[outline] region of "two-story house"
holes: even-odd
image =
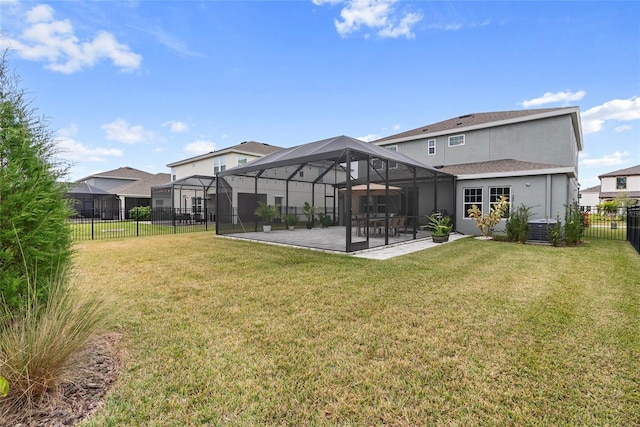
[[[427,165],[456,176],[455,205],[455,221],[457,230],[464,233],[477,234],[478,230],[475,222],[469,218],[468,209],[475,204],[484,212],[488,212],[491,205],[502,196],[507,196],[512,204],[531,206],[532,219],[555,219],[558,214],[563,219],[566,207],[578,200],[578,154],[583,148],[583,143],[579,111],[578,107],[568,107],[469,114],[434,123],[373,141],[377,145],[405,154]]]
[[[607,173],[599,176],[601,183],[599,197],[600,201],[611,200],[621,196],[637,200],[640,204],[640,165],[636,165],[631,167]]]
[[[157,186],[152,189],[153,208],[170,210],[179,209],[185,213],[189,212],[200,214],[206,211],[213,217],[216,203],[215,186],[215,177],[217,173],[249,162],[283,149],[280,147],[253,141],[246,141],[236,145],[171,163],[167,165],[171,170],[171,182],[161,186]]]

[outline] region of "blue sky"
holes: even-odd
[[[50,118],[63,158],[72,163],[71,180],[126,165],[155,173],[169,171],[165,164],[251,140],[287,147],[342,134],[371,140],[468,113],[568,106],[580,106],[585,146],[580,158],[579,174],[582,188],[598,185],[597,175],[640,164],[640,2],[417,2],[386,0],[230,1],[73,1],[41,2],[0,0],[1,47],[11,47],[9,60],[40,113]]]

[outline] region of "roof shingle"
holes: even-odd
[[[446,120],[423,126],[397,134],[381,138],[372,142],[375,143],[430,134],[449,131],[454,132],[458,129],[515,119],[563,110],[574,110],[576,107],[566,107],[564,108],[551,108],[541,109],[519,110],[495,112],[479,113],[468,114]]]

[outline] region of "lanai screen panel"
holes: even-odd
[[[352,195],[350,189],[344,193],[343,200],[339,201],[338,188],[343,187],[349,188],[356,183],[392,185],[402,187],[407,194],[411,191],[413,203],[410,214],[413,224],[413,238],[415,238],[418,223],[419,207],[418,196],[422,190],[417,187],[432,183],[432,191],[426,190],[435,198],[431,208],[437,207],[437,192],[440,178],[447,176],[447,182],[454,182],[454,177],[427,166],[404,154],[345,136],[340,136],[298,146],[276,152],[243,165],[232,168],[218,174],[220,184],[223,177],[225,184],[231,187],[230,193],[232,204],[235,202],[233,177],[251,178],[255,181],[254,191],[256,195],[270,191],[287,195],[287,205],[292,185],[301,184],[311,185],[312,205],[317,206],[315,199],[318,185],[331,190],[323,192],[322,197],[326,211],[326,198],[333,199],[333,215],[340,214],[340,223],[346,227],[346,251],[352,251],[364,246],[359,244],[356,248],[352,247],[350,236],[352,221]],[[233,221],[224,221],[219,217],[218,233],[223,233]],[[245,224],[246,231],[255,231],[256,227],[252,229]],[[342,211],[335,213],[341,206]],[[454,193],[452,187],[449,192]]]

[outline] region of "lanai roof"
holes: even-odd
[[[388,150],[382,147],[347,136],[341,135],[281,150],[244,164],[229,169],[218,174],[221,177],[234,175],[255,176],[264,170],[296,165],[314,163],[331,162],[335,164],[344,163],[347,151],[351,152],[351,160],[355,161],[376,158],[398,163],[424,171],[428,171],[430,175],[438,174],[448,175],[401,153]]]
[[[78,194],[95,195],[104,195],[113,196],[113,194],[84,182],[80,182],[78,183],[74,183],[69,189],[67,193],[70,194],[75,194],[80,195]]]

